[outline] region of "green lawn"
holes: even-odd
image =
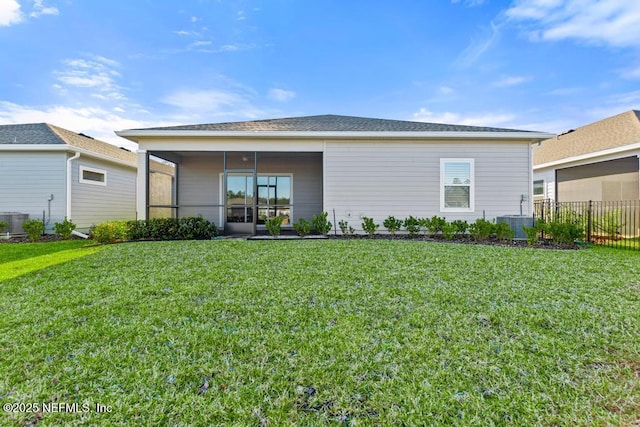
[[[90,241],[71,240],[46,243],[6,244],[0,244],[0,280],[4,280],[12,278],[47,267],[65,262],[97,252],[103,248]]]
[[[36,423],[44,425],[478,425],[636,425],[640,417],[640,258],[636,252],[601,248],[561,251],[404,241],[335,240],[319,241],[225,241],[157,242],[112,245],[96,253],[0,282],[0,403],[78,403],[81,413],[46,412],[0,413],[0,425]],[[96,413],[96,404],[111,411]]]

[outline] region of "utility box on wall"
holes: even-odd
[[[497,217],[496,222],[499,223],[505,222],[509,224],[510,228],[514,231],[514,239],[521,240],[526,240],[526,234],[522,228],[524,226],[533,227],[534,223],[534,219],[532,216],[518,215],[506,215]]]

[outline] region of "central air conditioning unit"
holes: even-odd
[[[0,221],[8,222],[8,229],[4,232],[8,231],[10,235],[19,234],[23,234],[25,233],[22,227],[23,222],[29,218],[29,214],[20,213],[14,212],[0,212]]]
[[[526,234],[522,228],[524,226],[529,227],[533,227],[534,223],[534,219],[532,216],[520,215],[507,215],[503,216],[500,216],[495,219],[497,223],[507,222],[514,233],[514,239],[519,240],[526,240]]]

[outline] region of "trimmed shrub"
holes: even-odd
[[[265,223],[265,226],[270,235],[276,237],[281,234],[281,226],[284,218],[280,216],[276,216],[271,218],[267,218],[266,216],[262,216]]]
[[[75,230],[76,226],[74,223],[65,216],[64,221],[60,223],[58,222],[54,223],[54,228],[57,234],[61,236],[65,240],[70,239],[73,231]]]
[[[130,240],[129,234],[130,230],[130,221],[109,221],[93,226],[90,232],[92,239],[102,244],[111,244]]]
[[[584,237],[584,230],[579,224],[569,221],[551,221],[553,222],[546,223],[544,231],[550,235],[555,242],[562,244],[573,245],[577,239],[580,239]]]
[[[493,232],[499,240],[511,240],[514,236],[514,232],[511,228],[507,222],[500,222],[502,223],[497,223],[493,225]]]
[[[537,219],[535,222],[533,227],[521,226],[526,235],[526,240],[528,245],[531,246],[538,242],[540,233],[545,230],[545,222],[541,219]]]
[[[379,227],[379,225],[374,222],[373,218],[363,216],[362,219],[363,220],[362,225],[362,229],[372,238],[376,231]]]
[[[461,220],[455,220],[451,222],[451,225],[453,225],[455,229],[455,233],[457,234],[461,234],[461,235],[465,234],[468,229],[469,225],[468,225],[467,221]]]
[[[330,232],[332,227],[332,223],[327,220],[328,214],[327,212],[323,212],[318,215],[314,215],[312,219],[313,227],[318,233],[322,235],[326,235]]]
[[[35,242],[39,240],[40,236],[44,233],[45,227],[43,221],[35,219],[28,219],[23,222],[22,227],[25,232],[26,232],[28,237],[31,242]]]
[[[404,220],[404,226],[407,231],[408,232],[410,237],[414,237],[419,233],[420,227],[420,220],[412,216],[409,217]]]
[[[433,236],[440,232],[442,232],[443,228],[447,222],[445,218],[434,215],[433,217],[429,218],[424,218],[420,219],[420,225],[424,227],[425,231],[425,235],[429,234]]]
[[[301,237],[308,235],[311,231],[312,226],[311,222],[306,220],[302,218],[300,218],[298,222],[293,224],[293,228],[296,230],[297,234]]]
[[[475,222],[469,225],[469,231],[472,237],[477,241],[482,241],[487,240],[493,231],[493,223],[489,221],[482,218],[478,218]]]
[[[157,218],[146,220],[130,221],[130,240],[203,240],[210,239],[217,234],[217,227],[212,223],[200,217],[185,217],[183,218]]]
[[[348,222],[343,220],[342,220],[338,223],[342,234],[346,236],[353,236],[355,233],[355,229],[351,226],[349,226]]]
[[[217,236],[217,228],[215,224],[201,217],[185,217],[178,219],[178,231],[176,237],[179,240],[207,240]]]
[[[389,233],[394,234],[402,227],[403,223],[404,222],[398,219],[397,219],[393,216],[388,216],[383,222],[384,227],[388,230]]]
[[[455,237],[456,231],[457,230],[455,225],[451,223],[447,222],[442,227],[442,234],[443,238],[447,240],[451,240]]]

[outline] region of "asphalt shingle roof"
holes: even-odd
[[[25,144],[48,145],[66,145],[83,149],[94,153],[99,154],[130,163],[135,165],[137,161],[135,154],[111,144],[52,125],[45,123],[36,123],[34,124],[20,124],[0,125],[0,144]]]
[[[591,153],[632,144],[640,143],[640,110],[631,110],[578,128],[543,141],[540,146],[533,151],[534,166],[542,164]]]
[[[524,132],[521,130],[487,127],[470,126],[408,121],[369,118],[335,115],[318,115],[311,116],[249,121],[202,124],[147,128],[134,130],[187,131],[241,131],[250,132],[287,131],[310,132]]]

